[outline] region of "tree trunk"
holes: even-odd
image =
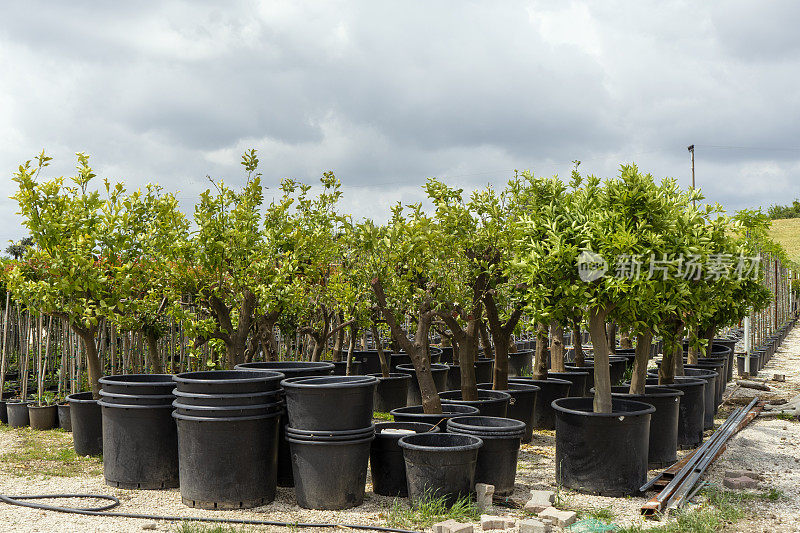
[[[666,385],[674,383],[674,378],[676,374],[676,369],[679,363],[682,372],[682,345],[680,351],[676,351],[676,344],[675,340],[680,322],[679,320],[672,320],[665,325],[663,339],[663,356],[661,365],[659,369],[659,385]]]
[[[98,353],[95,339],[97,330],[97,326],[93,326],[86,328],[73,324],[72,329],[79,337],[84,345],[86,355],[88,379],[91,387],[94,399],[99,399],[100,388],[99,380],[102,376],[102,367]]]
[[[475,372],[475,362],[478,346],[477,342],[478,332],[477,319],[468,320],[466,329],[462,328],[449,312],[443,312],[438,313],[440,318],[446,323],[452,334],[452,339],[454,347],[454,352],[457,346],[459,353],[459,359],[462,399],[466,400],[473,401],[478,399],[477,386]]]
[[[352,359],[352,355],[355,347],[357,334],[357,327],[354,322],[350,327],[350,331],[347,354],[346,369],[346,375],[351,375]],[[344,327],[338,331],[340,333],[344,331]]]
[[[698,326],[693,325],[688,327],[688,334],[689,342],[687,354],[687,360],[688,364],[697,364],[698,360],[698,349],[696,346],[698,339]]]
[[[646,331],[636,336],[636,348],[634,364],[631,379],[631,385],[629,391],[632,394],[643,394],[645,390],[647,376],[646,375],[653,335],[652,331]]]
[[[706,354],[708,356],[713,353],[713,341],[715,337],[716,333],[716,324],[712,322],[708,327],[704,333],[707,341]]]
[[[565,372],[564,361],[563,327],[560,324],[553,322],[550,327],[550,341],[551,369],[556,372]]]
[[[505,323],[501,323],[499,314],[492,292],[486,292],[483,297],[484,307],[489,328],[494,344],[495,358],[493,373],[493,390],[508,390],[508,353],[517,351],[513,340],[512,332],[521,318],[522,309],[515,309]]]
[[[633,348],[633,345],[631,337],[629,328],[625,328],[621,333],[620,338],[620,348],[625,349],[629,349]]]
[[[583,351],[583,346],[580,322],[576,320],[573,322],[572,331],[572,342],[574,351],[574,355],[573,359],[576,366],[583,366],[585,362],[585,355]]]
[[[608,349],[608,354],[616,354],[616,338],[617,326],[616,321],[610,321],[606,326],[607,341]]]
[[[611,413],[612,409],[609,358],[608,339],[604,320],[609,312],[604,307],[594,307],[589,310],[589,324],[594,353],[594,378],[595,390],[593,408],[595,413]]]
[[[548,330],[546,325],[540,323],[536,325],[536,343],[532,375],[533,379],[547,379],[547,370],[548,370],[546,357],[547,339]]]
[[[482,319],[479,323],[480,336],[481,342],[484,352],[484,358],[494,359],[494,351],[490,341],[489,335],[487,329],[485,322]]]
[[[683,351],[683,333],[684,327],[683,322],[679,322],[676,327],[676,330],[674,335],[675,355],[674,361],[675,363],[675,376],[684,376],[685,374],[684,370]]]
[[[333,355],[333,361],[341,361],[341,355],[342,347],[344,343],[344,337],[345,333],[344,328],[340,328],[334,338]],[[334,325],[342,324],[345,321],[341,312],[336,315],[336,321]]]
[[[158,343],[158,338],[154,333],[147,331],[149,332],[144,333],[147,349],[147,354],[148,364],[152,373],[157,374],[163,373],[160,356],[159,358],[157,343]]]
[[[374,341],[380,364],[382,377],[388,378],[390,373],[390,366],[383,349],[382,342],[380,336],[379,331],[377,326],[373,324],[371,328],[372,333]]]

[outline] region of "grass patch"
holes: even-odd
[[[373,419],[377,419],[385,421],[392,422],[394,421],[394,416],[387,412],[383,412],[375,411],[373,413]]]
[[[247,528],[222,525],[208,525],[196,522],[181,522],[173,531],[176,533],[242,533],[256,531],[252,528]]]
[[[394,500],[387,513],[387,526],[404,529],[421,528],[426,528],[438,522],[450,519],[461,521],[476,521],[480,519],[480,514],[474,502],[468,497],[459,498],[452,506],[448,506],[444,497],[436,497],[429,494],[409,505],[397,499]]]
[[[13,475],[22,477],[32,475],[38,475],[58,477],[66,477],[82,475],[95,475],[103,473],[102,458],[78,456],[74,451],[71,434],[63,431],[39,431],[28,428],[11,428],[3,426],[4,432],[12,435],[15,441],[14,450],[0,455],[0,470]]]
[[[614,522],[613,521],[615,518],[615,514],[610,507],[606,507],[602,508],[598,508],[586,509],[583,513],[585,517],[594,519],[606,523]]]
[[[787,413],[782,412],[777,415],[776,418],[780,420],[795,422],[800,422],[800,419],[794,415]]]

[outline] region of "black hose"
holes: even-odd
[[[155,520],[201,522],[249,525],[261,525],[294,528],[309,528],[316,527],[339,528],[343,527],[352,529],[393,533],[418,533],[410,530],[377,526],[330,523],[310,523],[228,518],[213,518],[170,516],[115,512],[107,511],[120,503],[118,499],[112,496],[95,494],[57,494],[43,495],[9,496],[0,494],[0,501],[13,505],[43,510],[84,515]],[[62,499],[64,498],[100,499],[111,500],[111,504],[95,508],[73,508],[26,502],[21,500],[48,499]]]

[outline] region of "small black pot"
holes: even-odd
[[[482,416],[506,417],[508,404],[511,397],[508,393],[500,391],[486,390],[478,389],[478,400],[462,400],[462,390],[445,391],[439,393],[442,403],[447,403],[459,405],[467,405],[477,407]]]
[[[12,400],[7,402],[8,425],[15,428],[22,427],[26,427],[30,425],[29,413],[28,406],[34,403],[30,401],[16,401]]]
[[[397,444],[402,448],[406,467],[408,494],[412,500],[418,500],[428,496],[443,497],[449,506],[462,497],[469,497],[474,491],[476,466],[479,448],[484,444],[480,438],[470,435],[459,435],[447,433],[424,433],[402,437]]]
[[[540,388],[534,409],[533,422],[533,428],[540,429],[549,429],[551,430],[555,428],[555,416],[552,406],[552,402],[557,399],[569,396],[572,383],[566,380],[551,378],[544,380],[535,380],[531,378],[516,378],[510,382],[519,383],[525,383],[535,385]]]
[[[648,469],[648,447],[651,415],[655,412],[655,407],[646,403],[612,398],[612,413],[593,413],[593,398],[561,398],[553,402],[553,407],[556,412],[556,480],[565,487],[582,492],[607,496],[624,496],[638,494],[640,486],[645,483]]]
[[[758,375],[759,365],[759,361],[760,359],[758,354],[752,353],[749,355],[750,359],[750,370],[749,375],[754,377]],[[739,354],[741,355],[737,355],[737,368],[738,374],[741,378],[745,373],[745,358],[749,357],[744,354]]]
[[[66,396],[70,406],[70,414],[74,448],[77,455],[84,456],[97,456],[103,453],[102,413],[98,401],[94,399],[91,392],[82,392]]]
[[[62,429],[67,432],[72,432],[71,420],[70,407],[68,403],[64,404],[58,404],[57,406],[58,426]]]
[[[297,429],[352,430],[366,427],[372,425],[373,403],[374,393],[378,380],[373,376],[322,376],[285,379],[280,383],[286,391],[286,398],[289,426]]]
[[[412,364],[403,364],[396,367],[395,372],[409,374],[412,378],[408,383],[406,405],[422,405],[422,400],[421,393],[415,369]],[[444,391],[447,383],[448,365],[432,363],[430,366],[433,379],[438,393]]]
[[[501,390],[511,396],[508,406],[506,416],[511,419],[517,420],[525,423],[525,432],[522,438],[522,443],[528,443],[532,440],[533,419],[536,403],[540,387],[532,384],[516,382],[508,382],[509,389]],[[480,389],[493,390],[491,383],[477,385]]]
[[[508,496],[513,492],[517,466],[518,453],[522,437],[525,432],[525,423],[514,419],[479,416],[452,417],[447,424],[447,429],[449,433],[477,436],[483,440],[483,446],[479,449],[475,474],[475,482],[489,484],[495,486],[495,494],[499,496]]]
[[[517,377],[527,375],[529,375],[533,367],[533,350],[522,350],[508,354],[508,377]]]
[[[424,433],[435,433],[441,431],[436,425],[413,422],[386,422],[375,425],[375,438],[372,442],[370,452],[370,465],[373,488],[373,493],[385,496],[404,497],[408,495],[405,463],[402,450],[398,443],[399,439],[409,434]],[[410,433],[396,433],[391,430],[402,430]]]
[[[407,404],[407,397],[411,382],[415,379],[412,375],[401,372],[390,373],[388,377],[383,377],[381,373],[368,374],[377,378],[378,382],[375,390],[373,406],[374,410],[380,412],[387,412],[400,407],[405,407]]]
[[[439,414],[424,414],[422,405],[404,407],[395,409],[390,412],[396,422],[418,422],[428,424],[435,425],[443,431],[446,429],[446,421],[450,418],[457,416],[479,414],[478,408],[472,406],[441,403],[443,413]]]
[[[28,405],[29,419],[30,425],[32,429],[41,430],[47,430],[55,428],[57,423],[57,409],[56,405],[38,406],[33,403]]]
[[[548,378],[562,379],[563,380],[570,381],[572,385],[568,396],[573,397],[580,397],[587,396],[589,376],[589,372],[573,371],[558,372],[548,371]]]

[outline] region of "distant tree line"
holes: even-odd
[[[768,214],[770,218],[774,220],[779,219],[783,219],[800,218],[800,202],[796,198],[791,205],[774,205],[768,208]]]

